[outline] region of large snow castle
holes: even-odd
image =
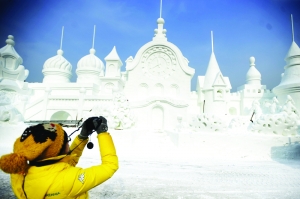
[[[96,49],[90,49],[89,54],[78,60],[76,71],[77,78],[76,82],[69,82],[72,75],[72,65],[64,58],[62,49],[58,50],[56,55],[45,61],[42,71],[44,75],[43,82],[39,83],[30,83],[25,81],[29,74],[22,64],[22,58],[14,49],[15,44],[13,36],[9,35],[5,46],[0,49],[0,122],[9,122],[45,120],[74,120],[94,115],[102,115],[108,118],[110,127],[117,129],[140,128],[158,131],[188,129],[196,131],[200,129],[220,131],[230,128],[237,128],[251,124],[253,131],[261,131],[287,135],[295,135],[297,131],[299,122],[300,96],[300,49],[294,40],[285,58],[286,62],[280,84],[271,90],[261,83],[261,74],[255,66],[255,57],[249,57],[249,69],[245,77],[245,84],[237,88],[237,92],[231,92],[230,79],[222,74],[213,49],[210,58],[205,75],[197,77],[196,91],[191,91],[191,81],[196,69],[189,67],[189,62],[177,46],[167,40],[166,31],[163,27],[165,22],[163,18],[158,18],[154,36],[151,41],[142,46],[137,52],[135,56],[129,56],[126,61],[126,70],[122,71],[123,62],[119,57],[115,46],[104,59],[105,63],[95,55]]]

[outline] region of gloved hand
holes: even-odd
[[[107,132],[108,130],[107,122],[106,118],[105,118],[101,116],[98,118],[93,120],[94,126],[95,129],[98,134],[102,133],[103,132]]]
[[[95,128],[93,121],[99,118],[97,117],[91,117],[87,119],[87,121],[86,119],[82,125],[82,129],[79,135],[79,138],[82,139],[87,139],[89,135],[90,135],[94,132],[92,131],[96,129]]]

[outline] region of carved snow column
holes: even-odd
[[[77,113],[78,114],[78,118],[83,118],[83,109],[86,92],[86,89],[85,88],[81,88],[79,92],[80,92],[79,101]]]
[[[50,87],[46,87],[44,95],[43,107],[42,114],[42,118],[40,119],[44,120],[48,119],[46,118],[47,116],[47,108],[49,99],[48,99],[52,90]]]
[[[274,88],[273,87],[273,91],[277,97],[280,103],[280,104],[284,104],[285,100],[286,100],[288,95],[290,95],[293,99],[295,101],[295,105],[298,110],[300,110],[300,50],[298,45],[293,41],[291,46],[285,59],[286,63],[285,70],[281,77],[281,81],[279,85]]]

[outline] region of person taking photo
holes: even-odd
[[[17,198],[22,199],[40,199],[44,198],[49,199],[85,199],[89,198],[88,191],[112,177],[114,173],[118,170],[118,159],[113,141],[111,136],[108,132],[107,121],[104,117],[89,117],[82,125],[82,130],[69,147],[69,137],[60,124],[51,123],[43,124],[39,124],[26,128],[22,135],[16,139],[13,148],[13,153],[7,154],[0,157],[0,169],[11,175],[11,183],[12,189]],[[100,152],[101,164],[89,167],[84,169],[76,166],[88,141],[88,138],[95,131],[97,135]]]

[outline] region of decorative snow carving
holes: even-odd
[[[250,112],[252,113],[251,120],[254,121],[258,120],[258,117],[259,119],[262,113],[262,108],[261,110],[260,104],[258,100],[254,100],[252,104],[252,107]]]
[[[189,124],[190,128],[195,131],[202,131],[200,130],[209,131],[220,131],[218,132],[226,131],[227,129],[227,125],[225,121],[221,118],[219,116],[207,114],[199,114],[199,115],[192,117],[192,118]]]
[[[294,104],[292,97],[288,95],[285,103],[281,110],[279,110],[281,112],[273,112],[277,110],[278,110],[278,101],[277,100],[273,98],[273,102],[269,105],[271,114],[270,113],[266,114],[262,114],[260,117],[255,119],[252,125],[250,125],[250,130],[254,132],[265,133],[270,133],[287,136],[292,136],[296,135],[298,130],[299,126],[298,126],[300,119],[299,113]]]
[[[248,126],[250,122],[249,117],[245,117],[239,116],[234,118],[230,121],[229,126],[229,128],[232,129],[247,129],[247,125]]]
[[[134,119],[130,112],[129,105],[129,103],[127,99],[124,94],[125,93],[120,92],[116,92],[114,93],[113,104],[113,108],[111,114],[112,128],[119,129],[127,129],[133,126],[134,124]]]
[[[14,96],[8,92],[0,91],[0,122],[4,122],[15,123],[19,122],[24,121],[23,117],[20,113],[15,107],[13,103]]]
[[[147,76],[151,78],[169,78],[176,69],[177,65],[177,60],[175,55],[173,51],[165,46],[158,45],[150,48],[144,53],[141,60],[141,64],[144,71]]]
[[[299,113],[296,107],[295,108],[295,103],[291,96],[289,95],[287,95],[287,99],[284,106],[283,105],[282,110],[285,114],[286,112],[286,115],[291,115],[293,117],[299,117]]]

